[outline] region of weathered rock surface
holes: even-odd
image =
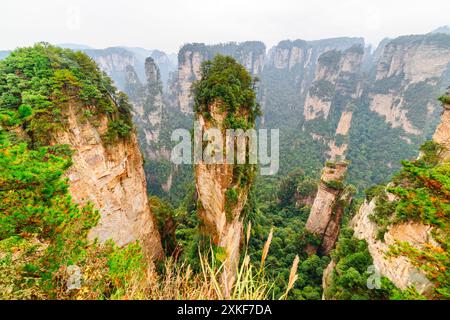
[[[376,65],[376,72],[372,87],[369,91],[370,109],[384,117],[386,122],[395,127],[401,127],[407,134],[418,135],[423,134],[430,122],[433,122],[435,112],[439,107],[436,98],[440,89],[448,77],[445,73],[450,69],[450,35],[440,34],[422,35],[400,37],[391,41],[384,46]]]
[[[431,235],[431,227],[418,222],[412,222],[397,224],[390,228],[384,236],[384,241],[377,240],[377,225],[368,218],[373,213],[375,206],[375,199],[369,203],[365,202],[361,207],[358,213],[352,220],[351,225],[355,232],[354,234],[356,238],[366,240],[369,251],[373,259],[375,267],[380,273],[388,278],[399,288],[403,290],[413,285],[419,293],[425,293],[433,287],[432,283],[426,278],[424,274],[412,265],[407,258],[402,256],[396,257],[387,257],[386,255],[390,246],[395,244],[396,241],[407,242],[411,245],[419,248],[427,243],[433,243]]]
[[[226,253],[226,258],[222,275],[222,282],[224,286],[224,295],[229,296],[230,290],[235,280],[239,259],[240,248],[243,225],[241,213],[247,200],[249,186],[240,186],[237,182],[233,181],[233,174],[236,169],[234,164],[209,164],[202,162],[195,166],[196,188],[199,200],[201,204],[197,211],[204,225],[203,232],[212,237],[213,244],[224,249]],[[225,128],[222,123],[225,118],[225,114],[220,111],[220,106],[215,103],[210,108],[211,120],[206,119],[202,114],[197,115],[197,119],[200,123],[202,130],[206,130],[213,127],[222,131],[225,138]],[[235,204],[232,199],[227,199],[227,191],[233,189],[236,193]]]
[[[340,118],[335,131],[327,140],[329,149],[328,154],[330,158],[335,161],[342,161],[345,157],[345,153],[348,147],[348,142],[343,142],[337,143],[335,137],[340,135],[342,140],[348,135],[351,124],[354,109],[362,95],[361,69],[365,52],[362,46],[354,46],[344,51],[332,50],[324,53],[319,57],[314,80],[307,94],[303,110],[305,120],[309,121],[317,119],[323,119],[322,122],[331,121],[335,118]]]
[[[127,69],[126,74],[126,86],[125,90],[130,97],[130,101],[133,105],[133,118],[138,130],[138,138],[141,149],[147,159],[169,159],[170,155],[170,151],[163,145],[159,145],[160,135],[163,124],[167,117],[166,106],[163,95],[162,83],[159,69],[152,58],[148,57],[145,62],[145,69],[146,81],[145,86],[141,83],[134,69],[130,65]]]
[[[373,258],[375,267],[379,270],[379,272],[390,279],[395,285],[401,289],[405,289],[413,285],[418,292],[425,295],[432,289],[433,285],[426,277],[423,271],[419,270],[411,264],[408,258],[403,256],[393,257],[387,256],[391,246],[399,242],[405,242],[414,247],[418,248],[422,248],[428,244],[435,246],[439,246],[433,238],[431,233],[432,227],[419,222],[410,221],[395,224],[389,227],[388,231],[384,234],[384,241],[378,240],[377,236],[378,228],[375,222],[370,221],[370,217],[374,212],[376,205],[376,198],[369,202],[365,202],[361,207],[357,215],[352,219],[351,224],[355,232],[355,237],[366,240],[370,253]],[[450,146],[450,106],[445,104],[440,123],[433,137],[434,141],[442,145],[446,148],[441,156],[443,161],[449,160],[450,155],[448,147]]]
[[[442,113],[441,117],[441,121],[437,128],[433,137],[433,140],[443,146],[445,149],[442,155],[441,154],[442,158],[446,159],[450,158],[450,104],[446,104]]]
[[[77,112],[79,108],[73,103],[68,106],[66,130],[60,132],[54,137],[55,143],[71,145],[75,151],[72,157],[73,164],[66,174],[69,180],[69,190],[74,200],[79,204],[93,203],[95,209],[99,210],[101,217],[97,226],[92,229],[89,235],[90,239],[98,238],[102,242],[112,238],[120,247],[139,239],[145,252],[149,257],[158,258],[162,256],[161,242],[154,218],[150,211],[148,203],[142,156],[139,150],[135,135],[133,133],[129,141],[118,141],[107,148],[102,141],[102,135],[106,132],[108,123],[106,116],[98,116],[98,126],[94,126]]]
[[[349,201],[348,196],[342,188],[334,188],[330,186],[330,182],[342,182],[347,169],[347,163],[338,163],[333,167],[325,167],[322,173],[321,181],[305,227],[310,232],[320,237],[321,243],[319,250],[323,253],[328,254],[334,246],[338,237],[340,229],[340,224],[344,211],[344,205]],[[318,249],[310,247],[308,253],[314,253]]]

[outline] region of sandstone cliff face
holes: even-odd
[[[118,141],[113,145],[107,148],[102,141],[102,135],[106,132],[108,123],[106,116],[99,116],[98,125],[94,126],[77,112],[81,109],[73,103],[68,106],[66,130],[59,132],[54,138],[54,143],[71,145],[75,151],[73,158],[73,164],[66,174],[69,180],[70,192],[76,202],[82,204],[90,202],[99,210],[101,217],[97,226],[88,234],[91,239],[97,238],[102,242],[112,238],[120,247],[139,239],[146,254],[150,257],[158,258],[162,256],[162,249],[160,239],[153,216],[150,211],[148,203],[142,157],[137,144],[136,137],[133,133],[129,141]]]
[[[450,104],[445,104],[444,109],[441,116],[441,121],[437,128],[433,137],[433,140],[443,146],[445,149],[442,155],[441,155],[443,159],[450,158]],[[447,93],[450,94],[450,92]]]
[[[413,246],[420,247],[428,243],[433,243],[431,232],[431,227],[420,223],[412,222],[397,224],[391,227],[384,236],[384,241],[377,240],[377,225],[369,219],[375,208],[375,199],[370,202],[366,202],[362,205],[358,213],[352,220],[351,225],[354,229],[356,238],[366,240],[369,251],[373,259],[375,267],[380,273],[388,278],[399,288],[403,290],[412,285],[414,285],[417,291],[422,294],[427,292],[433,285],[425,276],[422,272],[417,269],[404,257],[387,257],[386,255],[390,246],[395,244],[396,241],[407,242]]]
[[[323,170],[319,187],[306,224],[306,230],[318,236],[321,240],[319,251],[327,255],[334,246],[338,237],[340,229],[340,223],[343,217],[345,204],[349,202],[351,195],[344,191],[342,187],[338,187],[335,183],[342,182],[347,169],[347,163],[338,163],[331,167],[327,166]],[[307,250],[309,254],[315,253],[317,249],[310,246]]]
[[[354,229],[355,233],[355,237],[366,240],[370,253],[374,260],[374,264],[381,274],[389,278],[395,285],[401,289],[405,289],[410,286],[415,286],[418,292],[426,295],[431,289],[433,285],[426,277],[424,273],[413,266],[407,258],[402,256],[396,257],[389,257],[386,255],[389,251],[391,246],[398,242],[407,242],[412,246],[418,248],[422,248],[428,244],[435,246],[440,246],[433,238],[431,233],[433,228],[420,222],[411,221],[393,224],[385,234],[383,241],[377,240],[377,233],[378,229],[376,223],[371,221],[369,217],[373,214],[376,204],[376,198],[369,202],[365,202],[361,207],[358,213],[352,220],[351,225]],[[441,121],[433,137],[434,141],[442,145],[446,149],[441,155],[443,162],[450,157],[450,105],[446,103],[441,117]],[[391,195],[391,201],[395,199]]]
[[[364,52],[363,47],[353,47],[343,52],[335,50],[326,52],[319,57],[318,63],[315,74],[315,78],[311,88],[308,93],[304,107],[304,115],[306,120],[312,120],[320,116],[327,119],[330,111],[331,105],[335,99],[336,94],[340,94],[356,98],[361,94],[360,89],[360,85],[356,76],[360,70]],[[342,106],[345,110],[345,105]]]
[[[159,158],[169,159],[170,155],[170,151],[166,149],[166,146],[159,145],[160,135],[163,123],[167,119],[166,111],[166,107],[163,96],[162,85],[159,69],[152,58],[148,57],[145,63],[146,81],[145,85],[142,84],[133,68],[129,66],[126,73],[126,86],[125,90],[129,96],[133,106],[133,115],[134,121],[138,130],[138,138],[141,149],[147,159],[161,159]]]
[[[100,69],[113,79],[114,83],[120,90],[125,91],[128,84],[128,68],[131,67],[135,72],[139,81],[145,83],[147,77],[146,72],[145,65],[147,57],[151,57],[160,71],[160,77],[164,88],[166,88],[171,73],[175,71],[176,67],[175,63],[171,60],[167,54],[158,50],[147,50],[143,48],[117,47],[110,47],[112,48],[100,49],[88,49],[82,50],[87,54],[99,65]]]
[[[336,38],[332,39],[328,39],[313,41],[296,40],[294,41],[285,40],[280,42],[277,46],[271,48],[267,62],[268,66],[274,67],[277,69],[291,69],[295,66],[299,65],[305,68],[313,67],[312,68],[313,73],[319,56],[325,52],[332,50],[345,50],[355,45],[364,45],[364,40],[361,38]]]
[[[100,49],[92,49],[84,50],[84,52],[90,56],[98,65],[102,71],[112,78],[117,87],[121,90],[123,90],[126,84],[126,70],[128,66],[132,66],[134,68],[139,68],[140,64],[136,56],[131,52],[123,48],[115,47],[114,48]]]
[[[354,46],[344,51],[340,51],[334,50],[326,52],[319,57],[314,80],[307,94],[303,110],[305,120],[309,121],[317,119],[320,121],[333,122],[332,126],[336,128],[334,132],[328,137],[323,137],[328,144],[329,150],[328,154],[331,160],[339,161],[345,158],[345,153],[348,147],[347,137],[349,132],[353,115],[354,109],[361,97],[363,92],[363,87],[360,74],[362,67],[363,59],[365,52],[361,46]],[[340,136],[341,142],[336,141],[336,136]],[[339,119],[337,124],[334,119]]]
[[[211,236],[212,240],[215,245],[224,249],[226,253],[226,258],[222,275],[222,281],[224,285],[224,295],[229,296],[230,290],[234,282],[239,260],[239,256],[242,232],[243,232],[242,211],[247,200],[249,190],[249,186],[242,187],[233,179],[236,168],[234,164],[207,164],[203,162],[195,166],[196,188],[200,205],[198,209],[198,214],[204,224],[204,233]],[[203,131],[213,127],[222,131],[225,138],[225,129],[223,124],[226,114],[222,113],[218,104],[213,104],[210,108],[211,120],[206,119],[200,114],[197,118]],[[235,195],[234,199],[229,198],[228,194],[226,193],[233,189]]]
[[[313,41],[296,40],[292,41],[286,40],[281,42],[276,46],[270,49],[266,61],[266,68],[276,70],[279,72],[290,73],[294,75],[294,85],[299,95],[298,101],[302,108],[307,94],[311,85],[315,78],[318,61],[320,56],[326,52],[334,50],[341,51],[347,50],[353,46],[360,46],[364,47],[364,40],[361,38],[335,38]],[[266,81],[263,76],[263,83]]]
[[[373,84],[369,90],[370,109],[384,117],[386,122],[395,127],[400,127],[407,133],[413,135],[421,135],[429,128],[436,124],[436,112],[439,108],[436,98],[448,79],[447,73],[450,68],[450,36],[443,34],[428,34],[430,35],[401,37],[391,41],[384,46],[377,62]]]

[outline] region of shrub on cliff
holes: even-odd
[[[147,267],[139,244],[132,244],[125,248],[119,248],[111,242],[100,244],[87,240],[88,231],[98,222],[99,214],[91,205],[81,206],[74,203],[68,191],[67,180],[62,176],[72,164],[72,151],[69,145],[49,145],[51,133],[64,127],[65,118],[63,112],[69,102],[100,114],[106,114],[111,123],[120,123],[113,128],[121,138],[126,137],[132,127],[130,109],[125,97],[116,93],[109,79],[100,72],[94,62],[82,53],[65,50],[44,44],[39,44],[29,48],[18,49],[0,63],[0,299],[27,299],[72,298],[99,299],[124,297],[129,290],[129,281],[143,277]],[[79,272],[79,279],[74,279],[76,290],[67,290],[74,270]]]
[[[193,84],[194,104],[194,111],[200,113],[205,113],[207,116],[210,111],[209,108],[213,103],[220,103],[227,115],[225,121],[226,128],[239,129],[248,129],[253,127],[257,116],[261,113],[259,105],[256,101],[255,88],[255,81],[243,66],[238,63],[232,57],[217,55],[213,60],[204,62],[201,67],[201,79]]]
[[[131,115],[131,107],[123,94],[117,93],[110,79],[98,69],[97,65],[84,53],[59,48],[43,43],[27,48],[21,48],[14,51],[5,59],[0,62],[0,125],[8,127],[16,127],[21,126],[29,135],[34,146],[41,146],[48,143],[52,132],[62,128],[65,121],[64,110],[70,103],[74,105],[96,115],[102,114],[107,116],[114,126],[109,126],[108,136],[115,138],[120,137],[127,137],[132,128]]]

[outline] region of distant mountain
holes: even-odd
[[[137,47],[129,47],[123,46],[121,47],[131,52],[140,58],[144,59],[144,60],[152,54],[153,50],[145,49],[147,48]]]
[[[87,45],[81,44],[65,43],[61,43],[63,44],[57,44],[57,46],[64,48],[75,50],[80,50],[93,49],[93,48]]]
[[[6,58],[10,53],[10,51],[0,51],[0,60]]]
[[[433,33],[439,33],[450,34],[450,27],[447,25],[443,26],[442,26],[430,32]]]

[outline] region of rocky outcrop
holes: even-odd
[[[160,79],[162,83],[164,89],[167,89],[167,87],[169,80],[170,75],[177,69],[176,61],[173,61],[169,55],[159,50],[153,50],[150,56],[153,60],[155,64],[158,68],[160,72]]]
[[[339,95],[355,99],[361,96],[361,85],[358,81],[358,74],[360,70],[364,52],[364,47],[356,46],[342,52],[335,50],[329,51],[323,54],[319,58],[314,81],[308,93],[304,107],[304,116],[306,120],[312,120],[318,117],[327,119],[329,115],[331,106],[337,99],[336,95]],[[349,106],[341,104],[339,107],[344,110]],[[347,104],[351,103],[348,100]]]
[[[419,293],[426,295],[430,292],[433,287],[433,283],[428,280],[424,272],[414,267],[407,257],[403,256],[389,256],[390,248],[398,242],[407,242],[410,246],[421,249],[429,245],[436,247],[440,246],[433,238],[432,227],[421,222],[411,221],[395,223],[389,226],[381,241],[378,236],[378,227],[376,223],[369,218],[375,213],[377,197],[368,202],[366,200],[351,222],[351,227],[354,229],[356,238],[363,239],[367,242],[369,251],[373,259],[375,267],[380,273],[388,278],[399,288],[403,290],[409,287],[414,286]],[[441,161],[447,161],[450,156],[449,150],[450,144],[450,105],[444,103],[444,109],[442,114],[441,121],[433,137],[434,142],[441,144],[444,148],[444,152],[440,154]],[[388,193],[388,197],[389,201],[394,201],[395,197]]]
[[[364,46],[364,40],[361,38],[334,38],[332,39],[328,39],[313,41],[296,40],[294,41],[286,40],[279,42],[277,46],[273,47],[269,52],[267,63],[268,66],[278,69],[287,69],[289,70],[297,66],[300,66],[305,69],[312,68],[313,73],[319,56],[325,52],[332,50],[336,50],[340,51],[345,50],[355,45],[360,45]]]
[[[120,90],[124,90],[126,83],[126,71],[128,66],[135,68],[139,68],[140,64],[137,58],[133,53],[128,50],[124,49],[126,48],[115,47],[104,49],[92,49],[82,50],[89,56],[97,63],[101,70],[105,72],[108,76],[112,78],[115,84]]]
[[[252,75],[256,75],[260,74],[263,68],[265,59],[265,45],[261,42],[251,41],[240,43],[230,43],[215,45],[207,45],[200,43],[187,44],[180,49],[178,56],[178,74],[171,90],[173,95],[176,95],[176,102],[181,111],[185,113],[193,113],[192,105],[191,88],[193,82],[200,79],[200,68],[202,62],[212,59],[215,55],[219,54],[232,56],[248,70]]]
[[[140,82],[145,83],[147,78],[145,65],[147,57],[151,57],[160,70],[160,76],[163,87],[166,87],[171,73],[176,70],[176,66],[166,53],[158,50],[148,50],[143,48],[133,47],[109,47],[111,48],[99,49],[84,49],[83,52],[90,56],[108,76],[112,78],[116,86],[124,92],[129,85],[128,80],[129,67],[133,68]]]
[[[294,86],[298,96],[295,103],[303,108],[307,94],[316,76],[316,70],[319,58],[323,54],[331,50],[344,51],[354,46],[359,46],[364,47],[364,39],[360,38],[347,38],[336,38],[313,41],[295,40],[296,41],[285,40],[280,42],[269,50],[266,64],[267,72],[263,74],[262,81],[265,87],[273,85],[266,82],[266,78],[269,74],[271,79],[275,75],[290,79],[290,86]],[[288,77],[290,73],[293,77]]]
[[[397,241],[406,242],[415,247],[420,247],[428,243],[433,243],[431,232],[431,227],[417,222],[400,223],[393,226],[384,234],[384,241],[378,240],[377,236],[378,230],[376,223],[371,221],[369,217],[373,214],[376,204],[376,200],[374,199],[370,202],[365,202],[361,207],[358,213],[352,220],[351,225],[355,232],[354,234],[356,238],[365,240],[367,242],[369,251],[373,259],[374,266],[380,273],[388,278],[399,288],[403,290],[413,285],[419,293],[426,294],[433,286],[423,273],[413,266],[406,257],[402,256],[396,257],[388,257],[387,254],[391,245],[394,245]]]
[[[384,47],[377,63],[373,84],[369,90],[369,108],[380,115],[393,127],[400,127],[407,133],[413,135],[422,135],[430,127],[436,124],[437,120],[436,112],[439,108],[436,98],[448,78],[447,74],[450,69],[450,35],[442,34],[421,35],[400,37],[387,43]]]
[[[215,246],[223,249],[226,255],[222,277],[222,285],[225,296],[228,297],[233,284],[235,280],[239,259],[241,239],[243,228],[243,221],[242,212],[247,199],[251,181],[250,172],[246,177],[250,182],[244,185],[235,179],[238,170],[235,164],[208,164],[203,161],[195,166],[196,188],[199,202],[199,206],[197,210],[199,216],[203,223],[203,233],[210,236]],[[201,114],[196,115],[202,130],[206,130],[210,128],[216,128],[220,130],[225,142],[225,131],[224,120],[227,114],[222,112],[219,103],[214,103],[209,108],[210,118],[206,118]]]
[[[261,78],[263,121],[265,127],[280,128],[283,135],[293,143],[282,147],[281,154],[295,153],[301,155],[301,149],[295,146],[305,143],[321,150],[328,149],[323,159],[350,160],[354,163],[349,169],[350,180],[361,190],[378,181],[387,181],[392,173],[400,168],[400,159],[416,156],[420,145],[432,134],[438,122],[440,109],[436,100],[450,83],[449,51],[450,47],[449,34],[434,34],[411,36],[383,40],[375,50],[365,47],[363,39],[345,38],[316,41],[283,41],[270,49]],[[340,66],[339,59],[332,60],[333,55],[344,57],[347,50],[346,72]],[[376,166],[382,169],[367,179],[364,173]],[[389,145],[383,153],[378,151],[392,139],[399,143]],[[351,47],[358,48],[359,53],[351,52]],[[298,135],[298,127],[306,134]]]
[[[324,53],[319,57],[314,80],[307,94],[303,110],[305,120],[310,121],[316,119],[323,122],[335,122],[330,125],[335,126],[335,131],[328,137],[322,137],[327,142],[329,149],[328,156],[334,161],[342,161],[345,157],[345,153],[348,147],[348,136],[355,106],[358,104],[363,92],[363,83],[361,80],[361,69],[365,52],[363,47],[359,46],[354,46],[344,51],[333,50]],[[314,133],[315,127],[308,127],[311,134]],[[336,125],[335,119],[339,119]]]
[[[434,141],[444,147],[443,153],[441,155],[442,159],[446,159],[450,158],[450,102],[443,105],[444,109],[441,115],[441,121],[437,128],[433,137],[433,141]],[[450,96],[450,90],[447,94],[447,96]]]
[[[320,184],[305,227],[308,231],[319,237],[321,245],[317,248],[310,245],[307,249],[309,254],[314,254],[318,249],[321,253],[328,254],[333,249],[339,234],[341,221],[344,213],[345,205],[349,203],[351,196],[344,187],[343,181],[347,168],[347,163],[328,164],[323,170]]]
[[[160,135],[162,128],[163,122],[167,120],[166,107],[163,96],[162,85],[159,69],[152,58],[148,57],[145,63],[146,81],[145,86],[141,83],[134,69],[130,66],[127,67],[126,78],[126,84],[125,92],[130,96],[130,101],[133,105],[133,116],[138,132],[138,138],[141,149],[146,159],[169,159],[170,153],[166,146],[159,144]]]
[[[90,239],[98,238],[101,242],[111,239],[121,246],[139,240],[146,254],[153,258],[162,256],[161,242],[154,218],[150,211],[148,203],[142,156],[139,150],[135,135],[133,133],[129,140],[120,140],[109,146],[105,145],[102,138],[108,128],[108,118],[104,115],[99,115],[95,125],[83,118],[80,106],[75,103],[70,103],[66,111],[67,115],[66,129],[57,133],[53,143],[70,145],[75,151],[72,157],[73,164],[66,174],[69,181],[69,190],[74,200],[81,204],[92,203],[95,209],[99,210],[101,217],[97,226],[92,229],[89,235]]]

